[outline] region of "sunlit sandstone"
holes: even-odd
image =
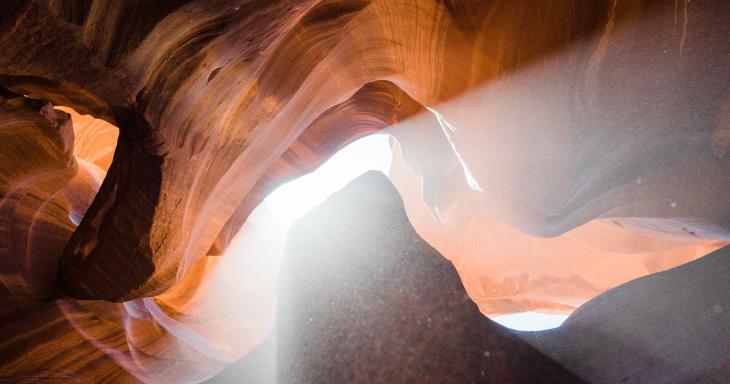
[[[455,265],[470,296],[487,315],[532,310],[571,312],[589,299],[628,280],[696,259],[730,241],[730,176],[728,160],[728,6],[722,2],[599,1],[562,3],[381,1],[226,2],[142,2],[7,1],[0,5],[0,135],[0,242],[0,276],[11,307],[33,308],[39,316],[7,327],[0,373],[16,375],[51,370],[90,379],[197,382],[212,376],[255,347],[267,335],[275,315],[277,265],[263,265],[258,257],[279,257],[284,235],[260,202],[277,185],[311,170],[353,139],[379,130],[393,136],[397,150],[391,175],[417,232]],[[38,353],[25,360],[16,345],[35,345],[40,350],[79,347],[76,361],[95,359],[100,371]],[[29,330],[45,322],[55,327],[35,342]],[[24,305],[22,299],[54,300],[44,306]]]

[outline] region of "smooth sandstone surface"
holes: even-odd
[[[525,333],[520,336],[548,356],[590,383],[722,383],[730,380],[730,317],[728,292],[730,284],[726,277],[730,270],[730,248],[726,246],[700,259],[670,270],[634,280],[593,299],[574,313],[560,328],[531,334]]]
[[[474,206],[527,234],[552,237],[599,217],[623,218],[622,224],[640,231],[727,241],[727,189],[724,86],[727,82],[727,3],[716,1],[672,5],[650,2],[565,2],[535,6],[515,2],[347,1],[319,2],[175,2],[162,5],[91,3],[82,18],[77,8],[21,1],[4,5],[2,43],[7,53],[0,63],[3,86],[20,94],[34,95],[110,121],[121,128],[114,161],[94,203],[64,251],[61,274],[67,292],[77,297],[122,300],[158,294],[175,284],[208,250],[260,179],[310,124],[369,83],[386,80],[441,117],[434,126],[397,135],[411,164],[424,179],[427,204],[445,209],[461,183],[467,183]],[[394,107],[369,111],[376,120],[392,121]],[[131,265],[125,276],[110,276],[107,270],[120,268]],[[122,16],[141,20],[132,26],[121,21]],[[423,150],[432,155],[429,160],[418,157]],[[342,145],[333,134],[332,149]]]
[[[481,316],[478,309],[468,297],[454,267],[416,234],[405,215],[405,208],[392,184],[382,174],[371,172],[361,176],[297,222],[288,241],[279,284],[278,315],[274,331],[262,345],[206,383],[250,382],[400,382],[595,383],[722,383],[730,378],[729,352],[730,322],[727,272],[730,267],[728,246],[677,268],[637,279],[596,297],[578,309],[560,328],[535,332],[512,332]],[[534,350],[514,340],[524,339]]]
[[[441,210],[436,216],[422,198],[417,176],[403,160],[397,148],[389,176],[404,200],[409,219],[420,236],[454,264],[468,293],[485,315],[492,316],[529,311],[570,314],[589,300],[610,289],[642,276],[662,271],[701,257],[722,246],[725,242],[682,237],[675,237],[631,229],[612,219],[593,220],[558,236],[546,238],[523,233],[483,211],[453,208],[449,211]]]
[[[394,148],[392,179],[416,233],[454,264],[465,289],[483,314],[493,315],[530,310],[569,313],[598,295],[634,278],[672,268],[707,254],[730,242],[730,111],[726,85],[730,82],[730,5],[722,1],[562,1],[558,2],[333,0],[321,1],[136,1],[8,0],[0,4],[0,277],[5,307],[0,377],[56,380],[66,378],[90,381],[197,382],[209,378],[267,341],[277,321],[278,280],[287,233],[260,202],[278,185],[312,170],[349,142],[376,131],[392,135]],[[611,382],[598,365],[616,360],[617,372],[633,367],[597,352],[567,348],[555,358],[584,379]],[[689,383],[709,375],[692,369],[724,373],[715,360],[699,359],[677,374]],[[687,332],[695,351],[703,351],[707,335]],[[687,300],[701,301],[702,291],[693,291]],[[648,377],[661,381],[669,377],[653,372]]]
[[[416,234],[409,222],[397,192],[381,172],[367,172],[296,222],[288,237],[279,283],[277,314],[273,332],[263,344],[208,383],[245,382],[269,383],[334,382],[368,383],[374,382],[485,383],[581,383],[581,380],[503,327],[485,318],[466,294],[454,267]]]

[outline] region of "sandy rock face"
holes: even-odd
[[[725,1],[565,1],[559,2],[390,0],[216,1],[136,1],[10,0],[0,3],[0,275],[5,302],[39,315],[3,329],[25,343],[35,343],[26,330],[46,321],[65,323],[36,341],[42,350],[58,342],[94,356],[100,368],[122,367],[104,380],[198,382],[214,375],[264,341],[275,323],[279,264],[262,264],[263,259],[281,260],[286,232],[260,202],[278,185],[311,171],[352,140],[377,131],[391,135],[395,157],[390,175],[416,233],[454,264],[467,292],[485,315],[534,310],[570,313],[590,299],[629,280],[680,265],[724,246],[730,239],[730,152],[727,85],[730,81],[730,7]],[[42,354],[23,362],[10,337],[0,348],[2,374],[44,371],[96,378],[94,368],[69,367]],[[54,302],[23,305],[25,299]]]
[[[435,2],[337,1],[269,4],[224,2],[151,5],[92,3],[87,9],[34,2],[9,3],[3,15],[5,56],[2,63],[2,85],[18,93],[35,95],[115,123],[120,129],[116,166],[112,165],[95,205],[65,249],[61,271],[67,292],[78,297],[120,300],[163,292],[210,249],[218,235],[261,178],[308,127],[331,108],[356,94],[364,84],[386,80],[438,115],[437,124],[416,135],[400,134],[405,156],[422,177],[427,203],[445,209],[462,172],[476,207],[525,233],[552,237],[598,217],[628,217],[624,225],[641,230],[727,241],[727,178],[720,126],[725,74],[724,4],[670,8],[649,2],[544,5],[545,10],[507,2],[442,4]],[[365,109],[372,119],[391,124],[399,105]],[[127,276],[112,279],[105,270],[118,263],[134,266]],[[353,138],[348,135],[327,135],[331,151]],[[509,20],[517,18],[535,21],[526,29]],[[436,151],[428,165],[417,153]],[[120,18],[143,19],[132,28]],[[355,110],[342,120],[357,121]],[[48,42],[42,46],[29,43],[36,38]],[[339,124],[327,124],[329,130],[338,131]]]
[[[89,176],[90,168],[82,163],[77,163],[73,155],[73,132],[68,115],[61,111],[54,110],[50,103],[30,99],[17,95],[6,94],[0,101],[0,118],[2,122],[0,160],[3,166],[0,184],[1,235],[2,269],[2,279],[4,286],[15,294],[29,298],[39,299],[52,297],[57,294],[57,269],[62,250],[75,228],[69,216],[70,211],[79,211],[83,214],[96,193],[95,189],[86,190],[87,184],[80,180]]]

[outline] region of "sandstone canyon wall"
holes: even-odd
[[[312,170],[349,142],[376,131],[392,135],[395,157],[390,175],[416,233],[455,265],[467,293],[485,315],[534,310],[570,313],[590,299],[629,280],[680,265],[724,246],[730,239],[730,4],[723,1],[570,1],[538,2],[447,0],[160,1],[10,0],[0,3],[0,273],[5,304],[0,374],[11,377],[69,376],[88,381],[201,382],[263,345],[277,325],[277,282],[286,234],[260,201],[278,185]],[[553,369],[547,358],[536,364]]]

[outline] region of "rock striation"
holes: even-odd
[[[634,278],[669,269],[722,248],[730,239],[730,70],[730,4],[721,0],[684,1],[622,0],[539,2],[459,0],[176,0],[172,1],[6,0],[0,4],[0,273],[3,303],[26,313],[19,317],[8,308],[2,319],[19,322],[2,327],[0,375],[35,378],[69,375],[88,381],[202,382],[260,345],[278,321],[277,282],[285,234],[260,202],[278,185],[310,171],[352,140],[377,131],[391,135],[395,159],[391,175],[415,231],[455,265],[466,291],[485,315],[531,310],[569,313],[603,292]],[[44,352],[23,360],[23,351],[53,349],[53,345],[79,346],[79,355]],[[492,368],[500,373],[516,369],[506,358]],[[545,358],[536,367],[553,373],[554,364]],[[463,366],[457,377],[479,379]],[[32,330],[47,322],[49,328],[41,335]],[[94,362],[83,368],[68,361]],[[684,372],[683,379],[703,377]]]
[[[304,131],[370,82],[389,81],[394,98],[400,90],[421,105],[437,111],[437,124],[413,137],[404,130],[395,134],[425,185],[427,204],[445,210],[454,195],[439,188],[457,189],[459,171],[478,208],[525,233],[552,237],[599,217],[623,218],[621,224],[640,231],[727,241],[727,178],[723,119],[727,4],[716,2],[671,7],[652,2],[608,2],[531,6],[506,2],[354,1],[294,2],[176,2],[163,4],[14,1],[4,4],[2,44],[6,54],[0,63],[1,85],[17,94],[32,95],[114,123],[121,129],[114,161],[93,205],[65,248],[60,270],[64,291],[76,297],[119,301],[158,294],[173,286],[212,247],[221,233],[225,244],[226,224],[243,205],[232,226],[238,225],[257,197],[256,185]],[[399,117],[400,104],[366,107],[371,120],[385,126]],[[357,136],[331,134],[342,124],[327,124],[328,153]],[[359,119],[354,109],[339,112],[348,122]],[[427,166],[417,153],[436,154]],[[107,270],[128,270],[124,276],[110,276]],[[531,20],[529,29],[514,20]],[[131,25],[121,18],[141,20]]]

